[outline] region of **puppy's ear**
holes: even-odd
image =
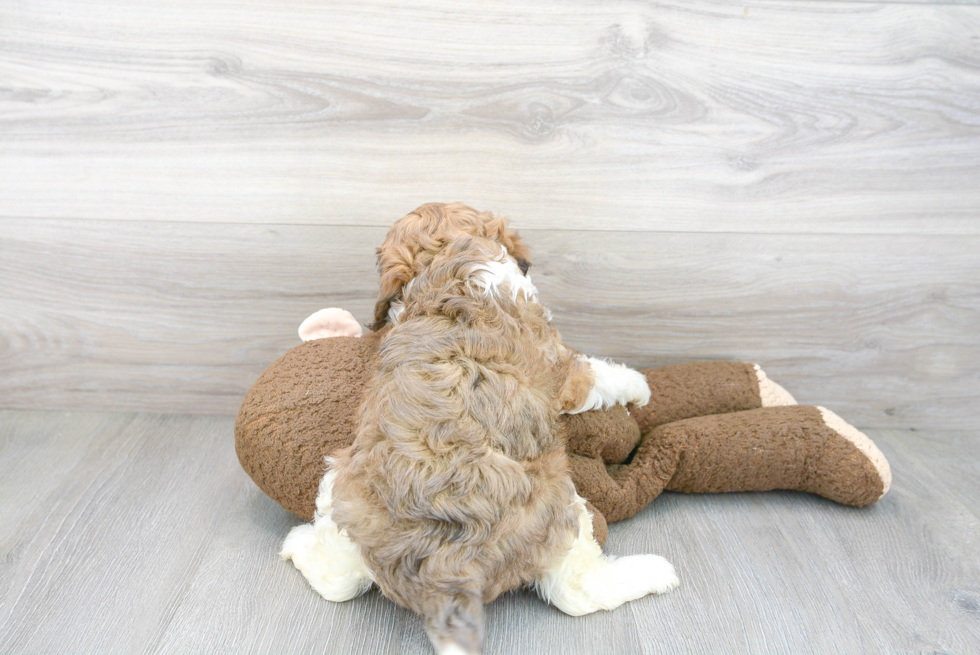
[[[381,329],[388,321],[388,314],[391,303],[401,299],[403,287],[412,277],[413,253],[409,248],[398,245],[385,245],[378,249],[378,266],[380,274],[380,288],[374,314],[375,321],[368,327],[374,331]]]

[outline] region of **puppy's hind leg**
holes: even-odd
[[[579,533],[570,550],[554,563],[535,583],[538,593],[547,601],[569,615],[578,616],[601,610],[611,610],[624,603],[652,593],[658,594],[667,592],[680,585],[673,566],[663,558],[655,555],[638,555],[620,558],[606,557],[592,535],[592,520],[581,497],[575,496],[575,503],[579,512]]]
[[[373,583],[373,579],[356,545],[348,537],[345,531],[339,530],[331,517],[332,486],[337,473],[328,470],[321,481],[317,501],[317,508],[313,524],[300,525],[292,529],[284,542],[280,555],[286,560],[291,560],[318,593],[328,600],[338,602],[349,600],[367,591]]]

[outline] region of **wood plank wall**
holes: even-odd
[[[0,407],[123,409],[228,414],[263,367],[295,343],[297,323],[320,306],[342,305],[366,322],[376,289],[373,250],[392,221],[423,202],[461,200],[511,216],[535,249],[534,278],[569,343],[640,366],[709,358],[757,360],[803,402],[826,404],[862,427],[975,427],[980,382],[980,5],[828,1],[736,3],[701,0],[678,2],[303,2],[33,0],[0,6]]]

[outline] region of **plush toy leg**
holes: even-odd
[[[693,417],[728,413],[771,406],[796,405],[794,398],[781,387],[770,380],[758,365],[738,362],[695,362],[646,369],[642,371],[646,377],[652,393],[651,400],[645,407],[632,409],[632,414],[637,421],[643,434],[660,425]]]
[[[535,587],[544,599],[569,615],[578,616],[602,610],[611,610],[627,602],[647,595],[664,593],[678,586],[679,582],[672,565],[663,558],[655,555],[639,555],[620,558],[609,558],[604,555],[592,532],[592,518],[583,499],[577,495],[575,501],[579,514],[579,533],[570,550],[535,582]]]
[[[891,486],[891,473],[887,460],[869,438],[828,410],[811,406],[785,406],[763,408],[713,416],[697,417],[660,426],[646,435],[627,465],[604,465],[601,459],[570,453],[571,474],[577,489],[588,489],[590,501],[609,523],[631,517],[666,489],[690,493],[709,493],[782,489],[811,492],[844,504],[862,506],[876,502]]]
[[[861,506],[874,503],[888,491],[891,483],[891,473],[886,459],[870,439],[829,410],[811,406],[788,406],[757,409],[725,415],[699,417],[662,426],[647,438],[672,444],[686,444],[680,451],[676,470],[665,488],[671,490],[693,493],[784,489],[811,492],[843,504]]]
[[[321,481],[315,518],[313,524],[303,524],[292,529],[285,541],[280,555],[287,560],[291,560],[318,593],[328,600],[338,602],[349,600],[367,591],[373,583],[373,579],[357,547],[347,536],[345,531],[338,530],[331,517],[332,486],[336,473],[328,470]]]

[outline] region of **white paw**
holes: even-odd
[[[579,533],[568,552],[545,570],[535,584],[540,595],[566,614],[578,616],[602,610],[612,610],[627,602],[647,595],[664,593],[678,586],[679,582],[673,566],[665,558],[654,555],[637,555],[619,558],[604,556],[592,533],[592,515],[585,509],[585,500],[576,495],[574,502],[579,506]]]
[[[656,555],[648,554],[646,555],[637,555],[620,558],[613,562],[613,566],[620,566],[626,569],[632,584],[636,584],[636,590],[640,593],[636,597],[648,594],[663,594],[679,586],[679,579],[672,564],[662,557]]]
[[[372,579],[355,546],[331,524],[328,518],[324,525],[303,524],[293,528],[284,542],[280,555],[286,560],[290,560],[318,593],[326,599],[335,602],[343,602],[364,593],[372,585]]]
[[[643,374],[624,365],[611,363],[603,360],[589,357],[587,360],[593,372],[594,378],[593,386],[583,406],[573,413],[595,409],[605,409],[615,404],[625,404],[633,403],[638,406],[646,405],[650,401],[651,393],[646,378]]]
[[[601,610],[612,610],[627,602],[638,599],[650,594],[662,594],[678,586],[679,580],[672,565],[662,557],[654,555],[636,555],[620,558],[609,558],[604,565],[584,576],[582,587],[586,600],[582,604],[585,613]]]
[[[624,405],[630,403],[632,403],[639,407],[646,405],[649,401],[651,397],[651,392],[646,377],[638,371],[629,368],[623,367],[625,369],[622,373],[622,387],[617,402]]]
[[[296,566],[302,570],[302,564],[307,565],[315,560],[317,556],[317,538],[313,524],[303,524],[295,527],[291,530],[283,544],[280,555],[284,560],[293,561]]]

